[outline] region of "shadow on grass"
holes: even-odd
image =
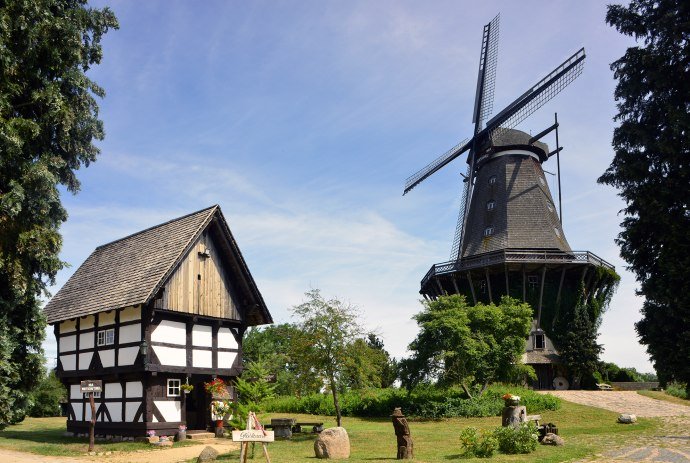
[[[0,437],[8,439],[13,439],[34,442],[44,444],[75,444],[88,443],[88,439],[63,436],[64,431],[38,431],[34,430],[20,431],[4,431],[0,432]]]

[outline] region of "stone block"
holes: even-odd
[[[631,424],[637,422],[636,415],[632,414],[620,414],[618,418],[618,422],[624,424]]]
[[[333,428],[329,428],[320,433],[314,444],[314,448],[316,457],[322,459],[347,459],[350,455],[350,444],[349,437],[344,427],[335,427]]]

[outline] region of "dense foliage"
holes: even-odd
[[[629,367],[620,367],[614,363],[600,362],[597,368],[597,372],[601,381],[612,382],[648,382],[657,381],[656,375],[652,373],[640,373],[635,368]]]
[[[512,380],[519,365],[532,321],[532,310],[528,304],[504,296],[499,305],[479,303],[473,306],[469,305],[463,295],[440,296],[434,301],[424,301],[424,310],[414,317],[421,328],[415,340],[408,346],[413,356],[401,362],[403,384],[408,388],[426,382],[435,382],[441,386],[460,385],[471,398],[474,383],[481,386],[480,393],[489,384],[496,381]]]
[[[510,392],[521,397],[521,405],[525,405],[530,412],[538,413],[545,410],[557,410],[560,406],[560,400],[554,396],[537,393],[533,391],[514,386],[496,384],[488,387],[482,396],[474,395],[471,399],[461,388],[442,388],[427,386],[418,387],[410,391],[394,388],[349,391],[342,394],[340,399],[341,411],[344,416],[371,417],[388,417],[395,407],[402,407],[403,412],[408,416],[431,419],[454,417],[476,417],[499,416],[504,406],[503,394]],[[282,396],[262,402],[263,409],[268,412],[297,413],[324,415],[335,415],[333,404],[328,395],[318,393],[299,398]]]
[[[594,320],[591,319],[589,312],[581,300],[575,307],[573,316],[569,323],[569,328],[561,338],[558,344],[558,349],[561,359],[567,366],[572,377],[579,381],[585,374],[595,371],[598,365],[598,361],[599,355],[604,348],[596,342],[597,336],[597,327]]]
[[[665,391],[667,394],[683,399],[690,400],[690,394],[688,394],[688,388],[686,384],[674,382],[667,384]]]
[[[233,405],[233,415],[229,425],[236,429],[245,429],[249,412],[258,412],[263,411],[260,404],[264,401],[273,397],[276,386],[270,382],[270,374],[265,364],[259,361],[256,361],[249,364],[245,369],[241,377],[236,378],[234,385],[239,398]]]
[[[611,67],[618,82],[615,92],[618,110],[613,138],[615,155],[611,164],[598,181],[617,187],[625,203],[622,230],[617,239],[621,252],[640,285],[639,293],[645,297],[642,312],[644,318],[635,325],[641,341],[645,344],[662,383],[676,380],[690,384],[690,339],[687,328],[690,324],[690,211],[689,206],[690,162],[690,3],[684,0],[632,0],[628,6],[610,5],[605,20],[621,33],[636,38],[637,45],[629,48]]]
[[[27,414],[32,417],[52,417],[61,415],[61,408],[60,403],[67,400],[67,390],[57,377],[52,369],[49,374],[44,376],[36,388],[30,393],[30,407]]]
[[[510,426],[498,428],[493,432],[498,441],[498,448],[502,453],[511,454],[525,454],[530,453],[536,450],[538,443],[538,431],[535,423],[529,422],[516,427]]]
[[[486,430],[480,431],[474,427],[465,427],[460,434],[460,443],[463,451],[462,456],[466,458],[476,457],[481,458],[489,458],[498,450],[499,442],[493,431]]]
[[[111,28],[117,28],[117,19],[107,7],[101,10],[86,7],[86,0],[6,0],[0,3],[0,404],[0,427],[23,420],[29,404],[28,394],[41,380],[42,358],[41,345],[45,323],[40,310],[40,298],[63,265],[58,256],[62,241],[58,229],[66,219],[66,212],[61,204],[58,185],[63,185],[72,193],[80,188],[74,170],[95,161],[98,150],[92,141],[103,139],[103,126],[99,118],[95,96],[103,97],[104,91],[85,75],[86,70],[101,60],[101,37]]]

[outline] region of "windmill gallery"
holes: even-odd
[[[144,435],[150,430],[172,433],[180,426],[211,428],[211,400],[199,386],[190,395],[181,393],[182,384],[198,386],[215,377],[231,380],[242,373],[242,337],[247,327],[272,323],[272,318],[218,206],[213,206],[98,247],[44,309],[49,323],[53,324],[58,344],[57,374],[69,391],[67,430],[77,433],[86,431],[92,413],[78,385],[84,379],[102,380],[104,389],[97,399],[96,429],[99,434]],[[450,261],[433,265],[421,281],[420,294],[430,300],[446,294],[463,294],[472,302],[492,303],[505,294],[530,303],[534,310],[532,331],[526,343],[525,363],[533,366],[538,375],[533,388],[569,387],[555,346],[576,307],[583,307],[595,321],[600,315],[601,305],[614,289],[617,276],[612,266],[592,253],[571,250],[562,228],[560,215],[544,177],[542,164],[560,153],[557,122],[534,137],[513,128],[548,101],[581,73],[585,56],[582,48],[486,123],[492,111],[497,54],[499,16],[484,27],[473,116],[474,134],[406,180],[404,194],[461,155],[468,151],[463,198]],[[551,151],[540,139],[554,132],[557,148]]]

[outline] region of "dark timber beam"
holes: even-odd
[[[542,310],[543,294],[545,279],[546,270],[546,266],[545,265],[542,269],[542,273],[540,289],[540,294],[539,298],[538,309],[537,328],[540,328],[541,314]]]
[[[493,302],[491,286],[490,278],[488,268],[485,268],[485,275],[487,286],[489,296],[489,300],[490,304],[493,304]]]
[[[522,264],[522,295],[523,303],[526,302],[526,279],[525,264]]]
[[[508,272],[509,272],[507,264],[504,264],[505,277],[506,291],[506,295],[509,296],[510,296],[509,289],[509,277]]]
[[[435,280],[437,285],[439,289],[439,294],[440,296],[444,294],[445,292],[441,284],[440,279],[438,276]]]
[[[473,299],[473,304],[476,305],[477,303],[477,301],[475,291],[473,285],[471,274],[471,272],[469,271],[467,271],[467,276],[469,283],[469,285],[471,290],[471,294]]]
[[[452,275],[451,278],[452,283],[456,294],[460,294],[459,287],[458,287],[455,275]]]

